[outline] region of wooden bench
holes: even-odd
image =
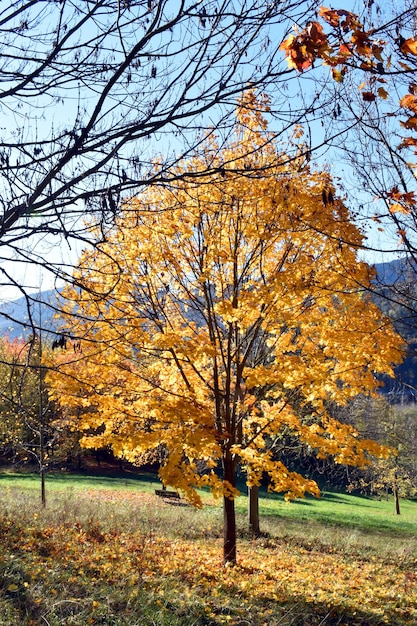
[[[157,489],[156,491],[155,489],[155,494],[159,497],[179,500],[182,498],[181,497],[178,493],[174,491],[170,491],[162,489]]]

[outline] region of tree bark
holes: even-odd
[[[260,536],[259,506],[259,487],[256,485],[248,488],[248,514],[249,530],[251,534],[252,538],[256,538]]]
[[[41,501],[42,507],[46,507],[46,495],[45,476],[45,470],[43,466],[43,464],[40,471],[41,473]]]
[[[400,515],[400,510],[399,495],[398,488],[397,484],[394,484],[393,489],[395,504],[396,514],[399,515]]]
[[[223,560],[224,564],[236,564],[236,543],[237,539],[236,528],[235,504],[234,499],[224,496],[223,499],[224,525],[224,545]],[[226,456],[223,460],[224,476],[224,480],[234,487],[235,487],[235,476],[234,463],[228,452]]]

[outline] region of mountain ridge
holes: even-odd
[[[52,342],[60,334],[59,327],[59,309],[60,293],[53,289],[26,295],[15,300],[7,301],[0,305],[0,335],[12,339],[23,338],[34,332],[43,334],[45,339]],[[393,388],[399,385],[410,390],[411,395],[415,395],[413,389],[417,389],[417,359],[414,354],[414,334],[417,334],[417,317],[414,325],[414,319],[410,330],[406,334],[409,346],[407,357],[395,370],[396,374],[396,381],[384,378],[385,387],[382,393],[391,393]],[[375,282],[377,289],[386,290],[402,281],[412,270],[406,259],[399,258],[386,262],[374,264],[377,276]],[[375,294],[374,299],[381,308],[389,315],[388,306],[389,302],[382,297]],[[399,332],[404,331],[402,327],[403,323],[393,320]]]

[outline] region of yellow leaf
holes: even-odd
[[[410,213],[409,209],[398,203],[394,203],[389,206],[390,213],[401,213],[407,215]]]

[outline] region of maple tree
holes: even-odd
[[[401,342],[388,321],[360,287],[372,280],[372,270],[356,256],[363,239],[327,172],[311,169],[302,157],[284,152],[267,127],[268,100],[248,90],[239,103],[233,136],[226,147],[219,147],[212,134],[206,140],[204,152],[178,167],[195,174],[148,190],[128,202],[104,242],[81,256],[75,278],[85,286],[83,292],[67,287],[62,315],[67,319],[66,332],[74,338],[74,349],[57,353],[48,380],[53,396],[72,415],[73,427],[84,431],[83,444],[90,447],[108,446],[119,456],[134,462],[145,452],[163,445],[166,457],[159,471],[163,483],[177,489],[194,505],[202,505],[197,488],[206,486],[224,501],[224,562],[236,561],[236,528],[234,502],[238,466],[245,470],[248,486],[259,484],[264,471],[270,476],[269,489],[285,493],[287,498],[320,494],[316,483],[290,470],[272,454],[271,443],[282,431],[290,431],[320,456],[332,455],[338,463],[366,466],[370,455],[386,455],[388,450],[369,440],[360,440],[355,429],[332,418],[326,409],[327,402],[343,403],[363,390],[372,391],[377,387],[375,373],[393,374],[391,367],[401,359]],[[208,164],[216,173],[208,177]]]

